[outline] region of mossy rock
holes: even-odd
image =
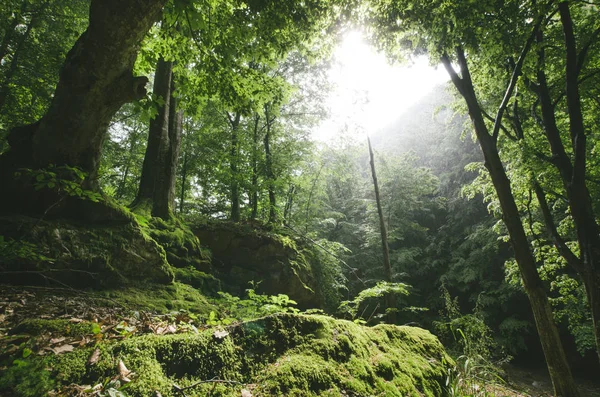
[[[167,221],[156,217],[143,220],[145,224],[144,228],[148,234],[162,246],[166,253],[168,262],[173,266],[180,268],[192,266],[199,270],[210,271],[210,257],[206,256],[206,251],[202,249],[199,238],[193,233],[189,227],[174,217]]]
[[[212,254],[212,263],[216,275],[223,283],[223,288],[232,294],[242,296],[251,282],[258,283],[257,292],[269,295],[285,294],[297,302],[300,308],[323,307],[323,301],[317,291],[317,283],[311,265],[302,253],[297,241],[288,236],[272,232],[266,229],[254,228],[248,224],[236,224],[231,222],[205,220],[204,222],[193,224],[192,229],[204,246],[209,248]]]
[[[0,377],[0,392],[10,392],[17,396],[32,395],[22,391],[19,384],[27,384],[31,389],[42,393],[52,388],[59,389],[70,384],[96,384],[117,375],[117,364],[120,359],[135,374],[125,390],[128,396],[153,396],[157,391],[163,396],[181,396],[173,387],[185,387],[211,379],[226,380],[230,383],[200,383],[184,391],[187,396],[204,396],[208,394],[224,396],[240,396],[242,387],[250,390],[254,396],[445,396],[444,386],[446,367],[452,363],[439,341],[427,331],[418,328],[381,325],[370,328],[345,321],[322,316],[294,315],[287,314],[272,316],[227,327],[226,333],[220,334],[211,329],[195,334],[183,334],[163,336],[147,335],[99,345],[100,359],[91,366],[87,361],[95,348],[82,348],[62,355],[43,357],[32,355],[16,366],[12,365]]]
[[[87,286],[100,287],[133,284],[146,281],[158,283],[172,283],[173,275],[164,250],[158,243],[147,235],[135,221],[125,223],[87,224],[64,220],[44,220],[23,216],[0,216],[0,234],[3,238],[0,262],[6,270],[14,272],[5,282],[22,283],[61,283],[79,287]]]

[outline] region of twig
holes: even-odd
[[[173,384],[173,389],[177,392],[181,393],[185,397],[185,390],[187,390],[198,386],[202,384],[209,384],[211,383],[215,385],[219,383],[224,384],[245,386],[246,384],[241,382],[230,380],[225,380],[219,379],[217,377],[207,380],[202,380],[194,383],[188,386],[183,387]]]

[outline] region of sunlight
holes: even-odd
[[[322,141],[327,141],[337,136],[341,130],[373,132],[391,123],[414,103],[427,94],[436,86],[449,80],[446,71],[440,67],[436,68],[429,66],[427,56],[414,57],[407,65],[390,65],[383,54],[379,53],[365,41],[360,31],[350,31],[334,53],[334,63],[329,73],[329,78],[334,87],[329,96],[327,104],[330,110],[330,117],[323,122],[314,133],[315,138]]]

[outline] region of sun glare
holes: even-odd
[[[336,137],[342,130],[373,133],[391,123],[414,103],[427,94],[436,86],[448,80],[445,70],[429,66],[427,56],[416,57],[405,65],[390,65],[383,54],[379,53],[365,41],[361,32],[351,30],[334,53],[334,63],[329,73],[329,78],[334,87],[328,98],[328,105],[330,109],[330,117],[321,124],[314,135],[317,140],[327,141]]]

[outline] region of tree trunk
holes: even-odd
[[[390,261],[389,252],[387,233],[381,201],[374,160],[374,155],[369,137],[367,137],[369,150],[371,172],[372,176],[377,207],[380,226],[380,230],[384,265],[384,272],[386,281],[392,282],[392,270]]]
[[[255,115],[254,125],[253,132],[253,141],[252,164],[252,171],[251,192],[250,197],[251,211],[250,220],[256,220],[258,213],[258,147],[258,128],[260,117],[261,116]]]
[[[231,127],[231,137],[230,160],[231,181],[230,185],[231,201],[231,215],[230,217],[233,222],[239,222],[241,218],[240,213],[240,204],[238,174],[239,148],[238,135],[238,130],[242,113],[237,112],[233,118],[228,115]]]
[[[170,146],[168,170],[169,183],[168,201],[171,208],[175,208],[176,186],[176,178],[179,161],[183,131],[183,118],[184,114],[183,110],[178,109],[179,101],[176,95],[174,95],[176,92],[174,85],[174,80],[172,82],[170,106],[169,137]]]
[[[547,228],[561,254],[582,279],[591,309],[597,354],[600,361],[600,273],[598,269],[600,261],[600,237],[590,194],[585,181],[586,169],[586,138],[578,86],[578,76],[580,71],[570,11],[567,3],[560,3],[559,8],[566,44],[566,94],[571,141],[574,158],[573,162],[566,152],[556,120],[555,109],[550,93],[545,72],[545,56],[542,33],[538,34],[537,38],[539,46],[538,57],[537,85],[533,89],[540,102],[544,132],[552,153],[552,163],[559,172],[567,197],[569,208],[575,225],[580,254],[579,259],[565,246],[557,246],[558,233],[553,228],[553,222],[549,210],[545,215]],[[545,200],[541,191],[542,196],[538,198]]]
[[[475,132],[484,155],[485,165],[489,173],[496,191],[502,211],[502,218],[508,230],[515,256],[532,309],[538,333],[554,388],[555,395],[565,397],[575,397],[579,395],[568,364],[562,343],[544,287],[537,271],[537,266],[522,225],[519,212],[511,189],[510,182],[506,174],[497,149],[495,137],[489,134],[480,109],[471,79],[466,59],[461,48],[457,48],[456,53],[462,77],[458,76],[454,70],[448,57],[443,55],[442,61],[450,76],[453,83],[466,101]]]
[[[163,103],[158,106],[158,114],[150,121],[149,128],[148,142],[144,158],[138,193],[136,198],[131,205],[132,208],[148,210],[154,214],[155,199],[158,196],[156,191],[162,187],[165,188],[164,182],[164,173],[169,147],[169,124],[171,91],[172,69],[172,62],[166,61],[161,57],[158,61],[155,72],[153,91],[153,96],[162,99]]]
[[[580,69],[573,26],[568,2],[561,2],[558,6],[565,38],[566,54],[566,95],[570,132],[574,154],[572,178],[568,186],[569,203],[576,229],[583,266],[581,275],[583,279],[592,313],[597,352],[600,361],[600,235],[593,208],[590,194],[586,185],[586,156],[587,152],[586,137],[579,90],[579,78]]]
[[[102,144],[109,123],[116,111],[125,103],[144,97],[147,77],[133,77],[133,68],[140,42],[161,13],[165,0],[92,0],[90,8],[90,21],[87,30],[82,34],[68,54],[61,70],[57,87],[48,111],[38,122],[27,126],[14,128],[9,134],[8,141],[11,149],[0,157],[0,183],[7,194],[2,195],[0,207],[14,211],[38,212],[47,209],[49,203],[40,192],[33,192],[30,186],[14,179],[14,171],[20,168],[42,168],[51,164],[77,167],[88,174],[84,188],[97,189],[97,178]]]
[[[265,106],[266,130],[264,138],[265,160],[265,171],[267,182],[269,201],[269,212],[268,223],[273,224],[277,222],[276,203],[276,198],[274,185],[275,181],[275,175],[274,177],[272,155],[270,147],[271,131],[271,126],[275,119],[269,117],[267,106]]]
[[[146,210],[151,210],[151,215],[166,219],[172,218],[175,199],[176,176],[181,140],[183,116],[182,111],[177,109],[177,100],[174,94],[175,86],[173,75],[173,63],[160,58],[157,63],[153,92],[155,97],[163,99],[164,103],[160,105],[156,117],[150,122],[148,143],[144,160],[138,195],[131,207]]]
[[[296,186],[292,183],[289,187],[287,197],[286,204],[284,208],[284,220],[283,218],[284,225],[288,225],[291,218],[293,206],[293,201],[296,190]]]
[[[188,154],[185,150],[184,157],[182,168],[181,188],[180,192],[179,213],[182,214],[184,213],[185,205],[185,196],[187,179],[188,163]]]
[[[374,159],[374,155],[371,144],[370,138],[367,136],[370,160],[370,164],[374,188],[379,221],[382,246],[385,280],[390,283],[393,282],[393,276],[389,253],[387,230],[384,218],[383,210],[381,202],[380,194]],[[396,304],[394,296],[388,294],[385,299],[387,308],[394,310],[396,309]],[[396,319],[395,311],[388,314],[388,319],[390,323],[394,323]]]

